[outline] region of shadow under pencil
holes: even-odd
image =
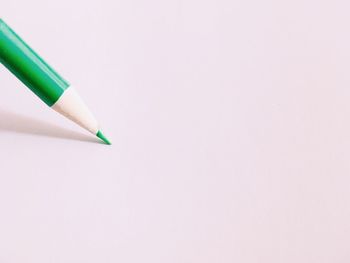
[[[63,128],[59,126],[40,120],[27,116],[9,111],[0,109],[0,131],[8,131],[16,133],[27,134],[38,136],[52,137],[54,138],[72,140],[88,142],[101,144],[102,142],[96,138]]]

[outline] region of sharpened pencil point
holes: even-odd
[[[108,145],[111,145],[111,143],[103,134],[100,130],[99,130],[96,135],[98,138],[99,138]]]

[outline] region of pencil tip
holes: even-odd
[[[111,145],[111,143],[103,134],[100,130],[99,130],[96,135],[98,138],[99,138],[108,145]]]

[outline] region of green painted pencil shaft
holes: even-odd
[[[66,81],[55,71],[37,54],[2,20],[0,18],[0,62],[4,65],[19,79],[50,107],[58,100],[64,91],[70,84]]]

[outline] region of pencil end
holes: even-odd
[[[98,138],[102,140],[105,144],[110,145],[111,145],[111,143],[103,134],[100,130],[99,130],[96,135]]]

